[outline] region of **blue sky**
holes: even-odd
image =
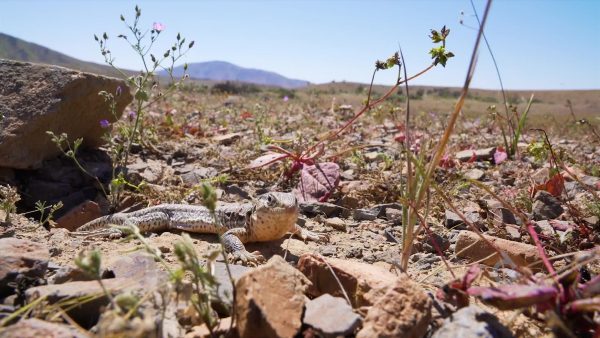
[[[375,60],[386,58],[402,45],[409,74],[418,72],[430,63],[428,51],[431,47],[428,30],[446,25],[452,30],[446,47],[456,55],[443,70],[441,66],[416,80],[412,84],[447,86],[461,86],[464,79],[476,32],[459,24],[460,12],[464,11],[465,23],[475,27],[470,2],[465,0],[409,1],[343,1],[339,0],[269,1],[129,1],[123,0],[101,1],[60,1],[0,0],[0,31],[86,61],[103,62],[92,34],[106,32],[113,37],[125,31],[118,15],[133,18],[136,2],[142,9],[142,24],[150,28],[154,21],[167,25],[159,43],[160,51],[173,42],[178,31],[189,40],[196,40],[195,46],[185,59],[188,63],[213,60],[225,60],[241,66],[274,71],[286,76],[318,83],[337,81],[369,82]],[[505,87],[512,89],[600,89],[600,0],[551,0],[541,1],[495,0],[486,32],[501,70]],[[482,49],[472,87],[498,89],[498,82],[488,51]],[[140,69],[140,64],[135,55],[122,41],[111,39],[111,50],[123,68]],[[376,83],[393,83],[396,74],[392,72],[378,77]],[[481,13],[485,2],[474,0]]]

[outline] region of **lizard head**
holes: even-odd
[[[293,193],[273,192],[269,192],[258,197],[255,201],[255,206],[253,218],[253,222],[255,225],[254,231],[259,240],[269,240],[278,239],[291,229],[297,220],[298,214],[298,202]]]
[[[294,194],[290,193],[276,192],[270,192],[265,194],[261,195],[257,198],[256,207],[257,205],[256,212],[266,212],[271,214],[282,213],[297,213],[298,202]]]

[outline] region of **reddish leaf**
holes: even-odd
[[[318,201],[323,202],[327,199],[338,185],[340,176],[340,170],[338,164],[331,162],[326,162],[322,163],[318,163],[315,165],[305,165],[302,167],[300,180],[297,189],[293,190],[300,202],[311,202]]]
[[[242,119],[246,119],[253,118],[253,114],[252,113],[248,111],[245,111],[241,113],[240,116]]]
[[[249,169],[253,169],[263,167],[269,165],[273,163],[281,160],[288,157],[290,155],[285,154],[273,153],[268,153],[255,159],[251,161],[249,165],[245,168]]]
[[[557,173],[551,178],[543,184],[535,186],[533,194],[535,195],[536,192],[542,190],[546,191],[558,198],[562,193],[564,189],[564,180],[563,176],[559,173]]]
[[[469,295],[479,297],[482,301],[502,310],[510,310],[517,309],[534,305],[542,305],[546,302],[553,299],[558,296],[558,291],[554,287],[533,285],[504,285],[497,287],[473,287],[468,290]]]

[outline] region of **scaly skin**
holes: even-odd
[[[323,235],[314,233],[299,227],[296,223],[298,215],[298,205],[296,197],[291,193],[271,192],[260,196],[252,203],[223,203],[218,205],[215,212],[219,225],[215,224],[210,212],[205,206],[199,206],[175,204],[163,204],[128,213],[118,213],[98,218],[78,228],[74,234],[89,236],[100,235],[121,236],[121,231],[110,226],[121,226],[136,225],[141,232],[150,232],[165,231],[175,229],[195,233],[221,234],[226,251],[232,255],[234,261],[240,260],[245,264],[256,264],[265,260],[259,253],[248,253],[243,243],[269,241],[280,239],[287,233],[293,233],[305,240],[319,241],[328,239]]]

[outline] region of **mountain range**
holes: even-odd
[[[105,75],[116,75],[116,71],[108,66],[80,60],[40,45],[29,42],[0,32],[0,58],[22,61],[55,65],[83,71]],[[212,61],[208,62],[192,63],[188,64],[188,73],[192,79],[203,80],[243,82],[285,88],[300,88],[308,85],[309,81],[291,79],[276,73],[258,69],[245,68],[223,61]],[[179,66],[174,69],[174,76],[180,76],[183,71],[183,66]],[[162,71],[159,75],[166,75]]]
[[[207,62],[193,63],[188,64],[187,72],[191,78],[197,79],[221,81],[237,81],[277,87],[290,88],[299,88],[309,85],[308,81],[292,79],[288,78],[276,73],[258,69],[244,68],[228,62],[220,61],[211,61]],[[180,77],[183,73],[183,66],[178,66],[173,70],[173,75]],[[163,71],[163,75],[167,74]]]

